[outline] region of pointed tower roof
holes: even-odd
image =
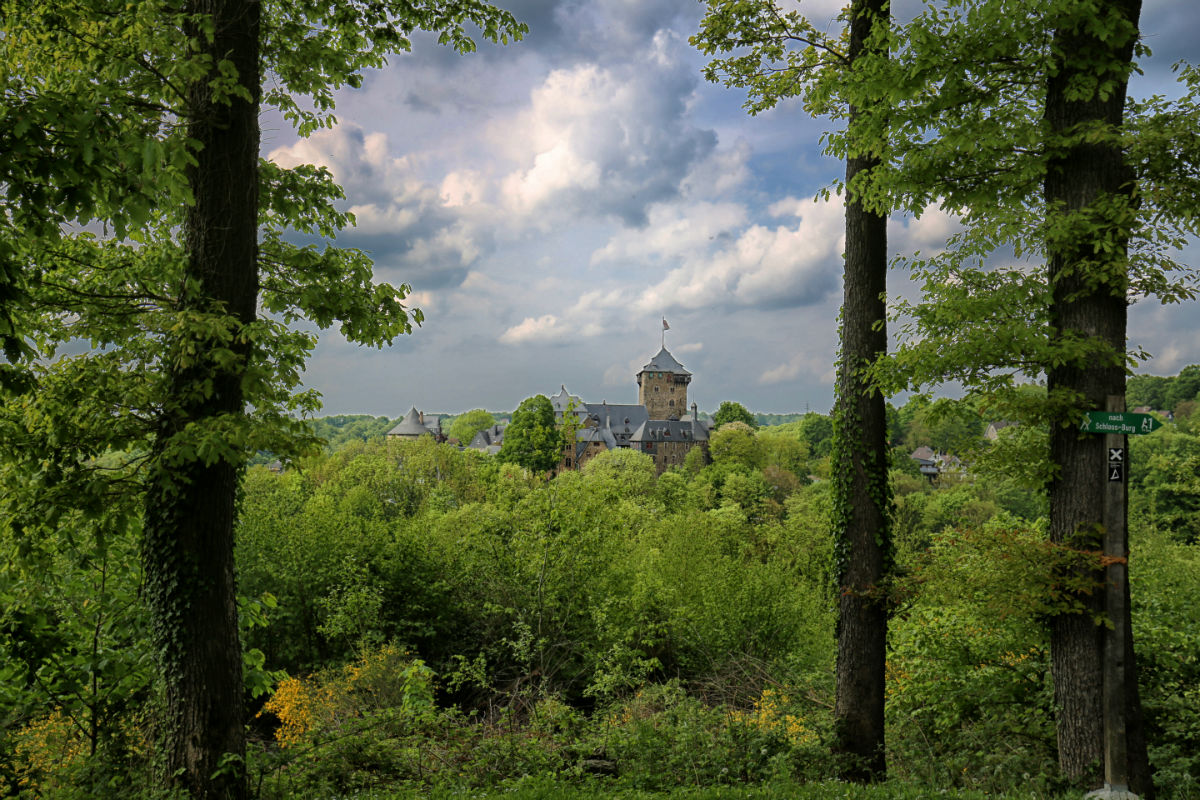
[[[388,433],[388,435],[401,435],[417,436],[422,434],[429,433],[428,428],[421,423],[420,415],[414,405],[401,421],[392,429]]]
[[[687,375],[691,374],[673,357],[664,346],[642,369],[643,372],[650,371],[659,371]]]

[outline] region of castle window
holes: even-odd
[[[672,399],[670,400],[669,401],[669,406],[672,407],[674,406],[674,400]]]

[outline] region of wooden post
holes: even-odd
[[[1111,625],[1105,638],[1103,682],[1105,764],[1105,781],[1110,792],[1128,792],[1128,753],[1126,737],[1125,672],[1125,588],[1128,575],[1126,527],[1127,519],[1128,453],[1125,434],[1105,434],[1105,445],[1108,453],[1103,515],[1105,534],[1104,551],[1108,564],[1106,570],[1106,609]],[[1109,395],[1106,400],[1106,412],[1125,412],[1124,395]]]

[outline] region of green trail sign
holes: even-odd
[[[1136,435],[1147,434],[1161,427],[1162,423],[1152,415],[1143,413],[1123,412],[1089,411],[1084,414],[1080,427],[1081,432],[1100,434],[1115,434]]]

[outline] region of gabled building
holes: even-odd
[[[633,447],[649,455],[654,459],[660,473],[669,467],[681,465],[693,447],[702,446],[707,453],[708,437],[707,427],[699,421],[697,412],[693,403],[693,417],[689,419],[647,420],[634,434],[631,439]]]
[[[503,436],[506,425],[498,423],[478,431],[466,447],[472,449],[492,454],[498,453],[503,442]]]
[[[984,436],[988,441],[994,441],[998,440],[1000,431],[1006,428],[1015,426],[1019,423],[1012,421],[1000,420],[989,423],[985,431]]]
[[[702,447],[707,458],[708,426],[698,418],[696,403],[691,405],[691,418],[684,418],[688,408],[687,393],[692,376],[664,347],[636,375],[639,403],[634,405],[599,403],[588,403],[569,393],[564,386],[550,399],[560,423],[569,412],[574,414],[578,425],[574,445],[565,448],[559,469],[578,469],[598,453],[617,448],[627,448],[644,452],[652,458],[659,473],[682,463],[688,452],[695,447]]]
[[[431,415],[428,422],[423,412],[419,412],[414,405],[397,425],[387,432],[387,438],[399,440],[413,440],[423,435],[429,435],[440,441],[445,441],[442,433],[440,417]]]
[[[917,462],[919,471],[931,481],[946,473],[963,473],[963,463],[957,456],[935,452],[930,446],[922,446],[911,452],[910,457]]]

